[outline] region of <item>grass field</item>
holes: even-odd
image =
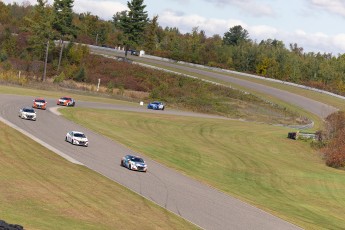
[[[0,212],[0,219],[4,220],[9,223],[22,225],[25,229],[56,230],[64,229],[69,230],[85,230],[134,229],[197,229],[195,226],[147,200],[112,181],[82,166],[72,164],[63,159],[25,136],[1,123],[0,124]]]
[[[307,229],[345,229],[345,214],[345,171],[337,170],[326,167],[320,155],[311,149],[309,142],[295,141],[286,138],[288,129],[261,124],[234,121],[230,121],[151,114],[143,114],[114,111],[74,108],[68,108],[60,110],[67,118],[98,132],[128,146],[138,152],[194,178],[250,203],[271,213]],[[103,116],[102,121],[96,118]]]

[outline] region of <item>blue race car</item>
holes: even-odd
[[[121,160],[121,166],[125,167],[131,170],[133,170],[145,172],[147,171],[147,166],[144,160],[141,158],[137,156],[129,155],[125,155]]]
[[[156,101],[149,103],[147,107],[148,109],[159,110],[164,110],[165,108],[165,106],[162,102]]]

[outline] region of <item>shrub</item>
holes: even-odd
[[[65,76],[64,72],[61,72],[60,75],[56,76],[53,81],[53,83],[60,83],[64,81],[65,80]]]
[[[112,94],[113,92],[114,86],[115,86],[114,82],[109,82],[107,85],[107,92]]]
[[[328,166],[336,168],[343,167],[345,166],[345,141],[344,137],[345,133],[345,111],[340,111],[330,115],[326,118],[326,122],[325,129],[320,137],[323,143],[327,143],[323,149],[325,161]]]
[[[73,65],[69,65],[64,68],[64,72],[65,72],[66,79],[73,79],[73,78],[76,74],[78,71],[78,67],[76,65],[72,64]]]
[[[2,66],[5,71],[8,71],[12,69],[12,65],[9,61],[5,61]]]
[[[0,62],[3,62],[7,60],[8,58],[8,56],[6,52],[2,51],[0,53]]]
[[[86,68],[82,67],[81,68],[74,78],[74,80],[75,80],[79,82],[85,82],[86,80],[86,76],[85,69]]]

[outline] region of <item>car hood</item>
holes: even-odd
[[[23,112],[24,115],[28,115],[35,116],[37,114],[35,113],[27,112]]]
[[[135,162],[133,163],[137,166],[146,167],[146,163]]]
[[[81,141],[88,141],[88,139],[87,138],[73,137],[74,140]]]

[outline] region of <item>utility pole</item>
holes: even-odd
[[[98,38],[99,34],[97,32],[96,39],[96,47],[98,43]]]
[[[47,66],[48,57],[49,45],[49,39],[47,42],[46,55],[45,59],[44,72],[42,81],[44,82],[46,78]]]
[[[63,40],[60,40],[61,49],[60,52],[58,66],[57,71],[59,71],[61,63],[62,56],[63,52],[64,44]]]

